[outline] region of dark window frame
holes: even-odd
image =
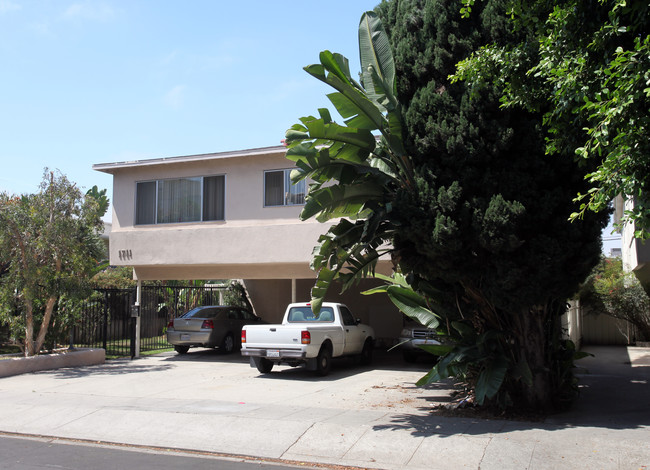
[[[300,206],[305,204],[305,198],[307,190],[306,183],[304,180],[295,185],[290,183],[290,188],[298,186],[302,186],[302,192],[294,193],[286,187],[289,180],[291,171],[296,168],[289,168],[287,169],[282,169],[264,170],[263,181],[263,207],[277,207]],[[279,193],[277,189],[272,193],[272,188],[268,187],[270,177],[275,177],[278,181],[282,180],[282,189]],[[292,202],[292,199],[296,199],[298,202]],[[279,174],[281,174],[281,178],[278,178]]]
[[[192,176],[136,181],[134,225],[162,225],[184,223],[220,222],[226,220],[225,208],[226,204],[226,174],[214,174],[216,175]],[[161,201],[159,200],[160,194],[159,190],[160,182],[167,182],[198,179],[200,177],[200,193],[198,197],[200,205],[198,211],[200,218],[196,220],[166,221],[161,219],[159,212]],[[215,198],[221,197],[220,203],[210,204],[210,200],[206,200],[209,196],[206,191],[212,191]]]

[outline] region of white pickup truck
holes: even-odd
[[[250,357],[251,367],[255,367],[262,373],[269,373],[275,364],[286,364],[292,366],[303,365],[323,376],[329,373],[333,357],[358,355],[365,364],[371,363],[374,344],[374,330],[353,317],[349,309],[344,304],[324,302],[318,315],[314,314],[309,303],[293,303],[288,305],[282,324],[246,325],[242,328],[241,339],[241,352],[243,356]]]

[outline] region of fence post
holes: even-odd
[[[108,291],[105,291],[104,294],[103,316],[102,335],[102,341],[103,349],[107,352],[107,347],[108,325]]]
[[[132,360],[136,357],[136,343],[135,339],[136,321],[135,313],[133,311],[132,314],[130,324],[130,339],[129,343],[130,349],[130,354]],[[133,305],[134,310],[137,309]]]

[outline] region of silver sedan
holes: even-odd
[[[213,348],[218,347],[223,353],[227,354],[232,352],[241,345],[241,330],[244,325],[249,324],[260,323],[261,319],[248,310],[240,307],[220,306],[204,306],[197,307],[170,321],[167,327],[167,340],[179,354],[186,354],[190,347],[200,346]]]

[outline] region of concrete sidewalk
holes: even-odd
[[[571,412],[554,416],[542,423],[443,417],[431,414],[432,405],[449,400],[450,386],[440,383],[422,390],[412,384],[428,370],[427,364],[408,365],[389,354],[379,354],[373,369],[360,367],[346,360],[335,363],[331,375],[321,379],[304,370],[281,367],[267,375],[261,375],[239,356],[219,356],[215,351],[204,350],[181,356],[171,353],[130,361],[110,361],[103,365],[28,374],[0,379],[0,432],[199,451],[291,461],[386,469],[527,469],[566,468],[629,469],[650,468],[650,348],[616,348],[590,348],[597,357],[580,360],[581,400]]]

